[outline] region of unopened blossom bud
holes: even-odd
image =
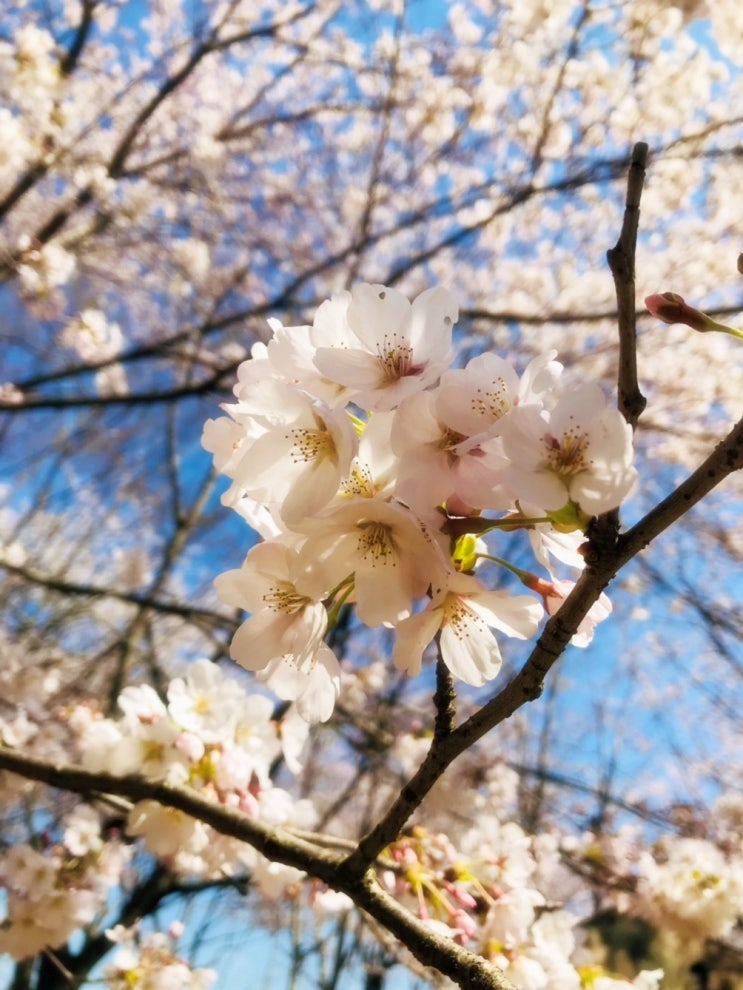
[[[474,919],[463,910],[456,910],[449,919],[449,926],[453,931],[455,939],[459,943],[464,945],[467,941],[476,939],[479,934],[479,929],[477,924]]]
[[[452,556],[453,563],[457,570],[466,573],[474,570],[477,561],[478,549],[478,540],[473,534],[465,534],[457,540]]]
[[[647,296],[645,302],[650,314],[669,324],[677,323],[686,325],[700,332],[719,331],[743,339],[743,332],[716,321],[704,313],[686,304],[684,300],[680,295],[670,292]],[[740,257],[738,263],[739,271],[741,268],[741,262]]]
[[[706,318],[703,313],[689,306],[680,295],[670,292],[646,296],[645,303],[651,315],[668,324],[680,323],[701,331],[709,329],[705,324]]]
[[[477,900],[460,884],[448,882],[444,884],[447,891],[461,908],[468,910],[475,910],[478,906]]]

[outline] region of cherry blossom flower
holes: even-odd
[[[632,431],[619,411],[608,406],[603,393],[597,385],[587,383],[562,396],[551,414],[531,406],[515,408],[502,428],[505,452],[511,462],[504,474],[516,497],[550,512],[561,510],[572,500],[587,515],[596,515],[617,507],[635,487],[637,473],[632,464]]]
[[[240,698],[235,689],[235,683],[226,677],[215,663],[203,658],[190,663],[185,677],[172,679],[168,688],[168,708],[170,717],[183,729],[196,734],[205,742],[219,742],[232,736],[241,712]]]
[[[16,959],[29,957],[51,946],[58,946],[66,942],[76,929],[89,924],[97,914],[104,912],[110,889],[120,882],[131,851],[115,839],[106,841],[102,835],[99,815],[88,806],[80,806],[62,820],[63,841],[50,844],[47,840],[42,851],[22,842],[4,849],[0,862],[0,880],[4,893],[3,912],[5,916],[0,924],[0,951]]]
[[[398,408],[393,427],[393,448],[400,461],[398,494],[421,513],[440,502],[456,499],[458,503],[483,509],[508,509],[512,503],[511,493],[499,484],[500,472],[507,463],[498,437],[509,413],[516,405],[534,404],[541,408],[543,394],[551,388],[561,368],[551,351],[530,362],[520,382],[513,366],[497,355],[487,352],[470,360],[464,368],[445,371],[436,389],[408,397]]]
[[[320,374],[315,363],[316,346],[312,339],[318,328],[323,326],[326,320],[334,322],[335,310],[331,301],[327,301],[319,307],[315,318],[314,329],[309,326],[284,327],[278,320],[272,318],[268,321],[273,331],[273,335],[267,346],[267,355],[272,372],[287,383],[296,385],[334,408],[346,402],[350,390]]]
[[[445,562],[440,552],[414,514],[401,504],[376,498],[353,498],[348,503],[337,506],[312,520],[309,534],[298,555],[304,573],[298,586],[316,599],[322,597],[353,576],[357,615],[368,626],[393,624],[409,614],[414,600],[423,596],[431,584],[443,576]]]
[[[297,588],[297,580],[305,573],[296,551],[280,543],[264,542],[251,549],[241,568],[224,573],[214,581],[219,598],[225,603],[252,613],[240,626],[231,642],[231,656],[247,669],[255,671],[262,670],[273,660],[290,654],[299,668],[313,657],[327,630],[327,614],[322,601],[309,596]]]
[[[552,557],[574,569],[582,570],[586,563],[579,549],[585,544],[585,535],[579,530],[564,532],[556,529],[549,524],[538,524],[528,528],[528,536],[536,560],[554,577],[554,563]],[[531,509],[520,502],[520,507],[526,518],[533,518],[539,515],[540,510],[535,507]]]
[[[58,337],[58,341],[61,345],[73,349],[86,361],[94,362],[112,358],[122,349],[123,336],[119,325],[108,321],[104,313],[99,310],[87,308],[81,311],[77,317],[68,323]]]
[[[280,698],[295,702],[297,712],[309,723],[326,722],[332,714],[340,691],[340,665],[333,651],[324,643],[319,643],[312,656],[300,666],[292,653],[271,660],[260,674],[260,678]]]
[[[533,635],[543,614],[542,607],[530,596],[512,596],[505,592],[488,590],[479,580],[469,575],[453,573],[435,591],[429,604],[423,611],[398,623],[393,656],[396,667],[414,676],[421,670],[423,651],[439,630],[441,657],[454,675],[472,686],[481,686],[496,676],[502,664],[500,649],[491,627],[518,638],[526,638]]]
[[[297,702],[298,711],[311,722],[327,720],[332,713],[340,688],[338,660],[323,641],[328,621],[324,604],[297,590],[296,581],[304,574],[296,551],[280,543],[266,542],[252,548],[241,568],[221,575],[214,581],[219,595],[224,602],[254,613],[240,627],[233,638],[230,649],[231,656],[247,669],[260,672],[261,678],[281,698]]]
[[[381,412],[372,415],[364,426],[359,439],[358,453],[353,459],[349,475],[341,484],[335,501],[345,501],[354,496],[369,498],[390,498],[394,493],[398,467],[398,461],[394,453],[391,439],[395,416],[395,412]]]
[[[176,925],[171,925],[168,934],[153,931],[141,937],[135,928],[126,929],[120,924],[113,929],[107,930],[105,934],[113,942],[119,945],[112,962],[106,965],[103,972],[108,990],[129,990],[133,987],[151,988],[151,990],[207,990],[218,977],[212,969],[200,968],[192,969],[190,964],[176,956],[173,943],[181,933]]]
[[[397,491],[399,497],[428,519],[427,511],[454,496],[468,506],[506,509],[510,504],[510,495],[497,486],[498,473],[507,463],[499,448],[489,450],[485,441],[481,444],[456,430],[442,417],[441,402],[442,394],[440,389],[417,394],[405,400],[397,410],[393,430],[393,448],[399,460]],[[472,398],[462,391],[460,396],[469,404]]]
[[[691,838],[673,838],[666,841],[657,849],[655,857],[649,852],[642,853],[639,864],[640,879],[638,892],[643,912],[655,922],[687,939],[723,938],[730,933],[743,912],[743,856],[739,853],[727,856],[709,841]]]
[[[218,426],[212,421],[205,430],[203,440],[205,446],[214,452],[222,467],[235,481],[222,500],[228,505],[236,502],[245,494],[264,502],[279,504],[279,512],[286,525],[292,526],[323,508],[337,491],[342,478],[348,473],[356,448],[356,435],[346,412],[337,412],[301,390],[271,378],[250,384],[241,390],[239,403],[225,407],[244,432],[242,436],[232,424]],[[235,452],[228,454],[230,445]]]
[[[315,364],[322,374],[332,381],[348,387],[352,402],[366,410],[390,410],[408,395],[434,384],[447,367],[452,357],[452,328],[458,316],[458,307],[451,293],[439,287],[424,291],[412,303],[398,290],[380,285],[362,283],[354,287],[351,292],[334,298],[332,316],[326,308],[323,323],[315,326],[312,339],[316,347]],[[339,318],[345,306],[345,324]]]

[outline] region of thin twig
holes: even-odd
[[[607,258],[614,281],[618,307],[619,347],[618,392],[618,407],[634,430],[647,402],[639,389],[636,356],[635,260],[641,197],[648,154],[648,144],[639,141],[633,147],[627,183],[627,190],[624,217],[618,243],[607,252]]]

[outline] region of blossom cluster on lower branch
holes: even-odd
[[[743,805],[728,794],[711,810],[709,838],[668,837],[649,845],[640,829],[572,834],[554,827],[530,834],[513,820],[519,776],[501,762],[481,761],[473,750],[461,771],[475,780],[466,812],[451,814],[461,801],[461,775],[439,779],[415,823],[383,851],[375,866],[381,886],[436,932],[495,962],[518,988],[535,990],[552,986],[617,990],[630,981],[643,990],[658,987],[658,966],[668,958],[692,963],[703,953],[705,939],[726,939],[743,913]],[[170,683],[165,701],[147,686],[126,687],[119,696],[120,718],[102,717],[92,700],[65,714],[82,764],[95,771],[119,774],[141,773],[154,782],[177,783],[215,803],[240,810],[267,825],[315,829],[335,804],[337,791],[321,787],[308,799],[296,799],[290,777],[286,789],[273,782],[278,762],[297,775],[307,757],[308,726],[290,707],[278,722],[269,699],[248,692],[218,666],[202,659]],[[0,879],[6,892],[5,919],[0,924],[0,949],[18,960],[63,945],[77,929],[102,916],[111,888],[122,885],[134,851],[145,849],[176,877],[248,882],[255,898],[302,905],[322,920],[353,910],[352,900],[289,867],[267,861],[247,844],[221,835],[201,821],[152,801],[136,802],[121,821],[103,801],[71,809],[41,843],[16,842],[0,855]],[[192,969],[176,954],[174,937],[117,930],[111,935],[121,946],[105,973],[110,988],[132,985],[135,977],[162,972],[197,990],[209,985],[210,973]],[[643,921],[664,936],[644,971],[619,978],[600,943],[588,937],[597,915],[607,912]],[[419,762],[431,740],[401,727],[388,756],[407,776]],[[333,810],[334,827],[326,842],[347,849],[359,829],[349,807]],[[395,780],[375,784],[380,801],[394,798]],[[333,773],[342,773],[343,756],[339,751]]]
[[[103,969],[107,990],[132,990],[140,987],[155,990],[208,990],[217,978],[216,972],[207,968],[192,968],[189,962],[176,954],[176,942],[184,927],[175,921],[166,932],[152,932],[141,934],[135,926],[129,929],[119,926],[107,932],[108,938],[118,946],[112,962]]]

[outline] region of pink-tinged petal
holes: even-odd
[[[396,410],[392,423],[391,434],[392,449],[397,456],[403,456],[423,445],[433,445],[441,441],[445,428],[436,416],[436,395],[431,392],[420,392],[405,399]]]
[[[593,638],[595,626],[609,616],[613,609],[611,602],[607,595],[602,593],[581,622],[570,641],[572,645],[583,648],[589,645]],[[574,581],[564,580],[555,580],[551,582],[541,582],[541,592],[549,615],[555,615],[560,609],[564,602],[575,586]]]
[[[511,408],[516,398],[518,387],[518,376],[510,364],[498,356],[488,352],[469,361],[465,368],[446,371],[442,376],[436,400],[436,411],[439,418],[450,428],[468,438],[479,434],[488,434]]]
[[[268,346],[268,353],[273,369],[287,381],[295,383],[312,395],[326,402],[331,406],[336,406],[344,399],[345,393],[343,387],[322,376],[314,363],[315,348],[310,339],[312,328],[305,326],[283,328],[279,325],[274,331],[274,336]]]
[[[392,449],[391,433],[395,412],[376,413],[369,419],[359,440],[358,454],[355,465],[361,473],[358,486],[352,483],[346,493],[351,495],[359,486],[359,494],[369,497],[393,487],[397,464],[397,459]]]
[[[523,405],[541,400],[542,396],[553,388],[562,372],[564,366],[555,360],[558,351],[551,350],[542,355],[539,355],[530,361],[523,373],[519,387],[519,403]]]
[[[527,472],[532,470],[542,463],[545,456],[544,435],[550,429],[546,415],[533,405],[515,407],[502,421],[500,431],[505,455],[517,466]]]
[[[207,420],[204,425],[201,440],[202,447],[213,455],[215,470],[232,478],[235,465],[243,454],[238,450],[246,438],[245,430],[241,425],[225,417],[220,418]]]
[[[323,604],[318,603],[314,605],[307,605],[301,612],[294,615],[294,619],[285,639],[285,643],[288,648],[285,652],[290,653],[296,658],[297,662],[302,664],[307,662],[309,657],[317,650],[327,630],[327,613]]]
[[[256,576],[243,568],[231,570],[217,576],[213,582],[219,599],[223,604],[251,612],[261,608],[263,604],[263,597],[270,589],[274,583],[274,579]]]
[[[292,655],[286,655],[273,659],[260,673],[260,680],[270,688],[281,700],[294,701],[306,687],[310,676],[310,669],[301,668],[296,662]]]
[[[322,375],[334,382],[355,390],[365,390],[377,388],[382,380],[382,370],[375,353],[353,348],[332,348],[322,347],[317,349],[314,360],[316,366]]]
[[[261,674],[261,680],[276,694],[285,701],[295,701],[298,714],[307,722],[326,722],[332,714],[340,689],[340,666],[334,653],[326,643],[320,643],[312,656],[300,666],[292,656],[279,657],[272,661]]]
[[[348,323],[359,339],[370,351],[376,353],[378,347],[384,340],[396,337],[400,341],[407,335],[399,333],[409,317],[411,305],[407,297],[396,289],[377,284],[362,283],[353,287],[347,317]]]
[[[561,439],[565,433],[572,433],[576,430],[583,434],[592,427],[605,411],[606,407],[606,398],[601,388],[593,383],[584,383],[561,397],[550,418],[549,431],[552,436]]]
[[[569,490],[556,474],[547,470],[529,472],[512,465],[504,469],[503,478],[505,485],[511,489],[517,499],[526,501],[546,511],[556,511],[562,508],[569,500]]]
[[[296,707],[302,718],[311,723],[324,722],[330,718],[340,691],[340,667],[334,652],[325,644],[321,644],[317,654],[316,661],[307,685],[301,695],[297,698]]]
[[[510,636],[522,639],[529,638],[534,635],[544,614],[542,606],[535,598],[527,595],[514,596],[504,591],[487,591],[479,593],[468,600],[471,609],[481,617],[486,623]]]
[[[357,543],[356,534],[352,532],[340,532],[319,527],[323,524],[318,521],[318,529],[307,538],[299,553],[299,570],[296,584],[298,590],[317,600],[324,597],[343,580],[351,575],[355,568],[354,549]]]
[[[416,363],[422,360],[449,363],[453,325],[457,321],[459,313],[457,301],[453,294],[440,285],[424,291],[413,301],[409,317],[409,341],[414,350]]]
[[[390,559],[375,565],[356,570],[355,580],[356,606],[357,613],[362,622],[371,627],[376,627],[386,623],[395,624],[409,614],[412,604],[413,594],[409,587],[398,561]]]
[[[310,336],[311,342],[314,348],[325,347],[355,347],[359,344],[356,336],[349,327],[347,320],[348,310],[351,300],[351,293],[347,291],[342,291],[333,295],[331,299],[322,303],[316,312]]]
[[[496,639],[483,620],[467,607],[467,603],[459,602],[456,606],[450,601],[447,605],[447,620],[442,627],[440,638],[441,655],[447,666],[454,675],[468,684],[479,687],[495,677],[500,670],[502,659]]]
[[[253,442],[235,477],[250,495],[264,490],[271,492],[274,498],[282,498],[291,483],[291,474],[281,468],[281,461],[288,461],[295,442],[290,430],[271,430]]]
[[[571,567],[581,570],[585,567],[585,560],[578,550],[585,542],[585,535],[579,530],[566,533],[558,532],[551,526],[536,526],[528,531],[528,536],[537,561],[554,577],[554,568],[550,559],[550,555]],[[537,509],[522,505],[522,510],[527,517],[538,515]]]
[[[618,410],[609,408],[603,414],[600,421],[600,431],[597,431],[595,451],[593,445],[591,451],[595,461],[609,462],[614,465],[627,467],[631,464],[633,455],[632,438],[632,429]]]
[[[246,669],[253,671],[261,670],[272,660],[286,653],[283,644],[292,623],[292,616],[266,609],[255,614],[242,623],[234,635],[230,647],[230,656]]]
[[[588,473],[577,475],[571,480],[570,489],[571,499],[579,504],[582,510],[589,515],[599,515],[620,505],[633,491],[637,482],[638,474],[635,468],[628,468],[620,474],[605,474],[597,477]]]
[[[273,378],[265,378],[251,383],[241,390],[238,404],[228,407],[237,419],[242,415],[252,416],[266,426],[278,427],[309,415],[313,400],[303,391],[292,384],[288,384]]]
[[[318,647],[327,629],[327,615],[323,606],[319,603],[313,606],[309,605],[295,613],[279,612],[269,606],[248,618],[237,630],[231,644],[229,655],[247,669],[256,671],[264,668],[271,660],[288,655],[292,656],[298,665],[305,663]]]
[[[217,577],[214,582],[220,600],[225,604],[252,612],[264,607],[264,596],[270,593],[278,582],[291,582],[293,578],[293,569],[296,559],[296,553],[284,544],[267,541],[257,545],[250,550],[241,568],[229,571]]]
[[[396,493],[400,499],[412,508],[422,513],[443,502],[458,490],[456,476],[444,451],[419,449],[401,457],[396,488]]]
[[[282,520],[290,528],[295,527],[316,514],[328,504],[338,490],[341,480],[341,472],[337,463],[324,458],[317,461],[308,463],[304,470],[294,476],[293,483],[281,506],[280,512]]]
[[[292,580],[293,571],[296,555],[289,547],[282,543],[266,541],[255,546],[248,552],[244,566],[247,564],[256,574],[264,577],[268,580]]]
[[[405,399],[419,392],[433,382],[438,376],[439,372],[432,367],[425,367],[409,372],[394,380],[383,380],[379,386],[373,390],[360,390],[353,395],[352,401],[362,409],[375,413],[393,410]]]
[[[396,627],[396,638],[393,650],[393,660],[396,668],[410,676],[415,676],[421,672],[423,653],[436,634],[443,618],[443,613],[441,609],[429,608],[400,622]]]

